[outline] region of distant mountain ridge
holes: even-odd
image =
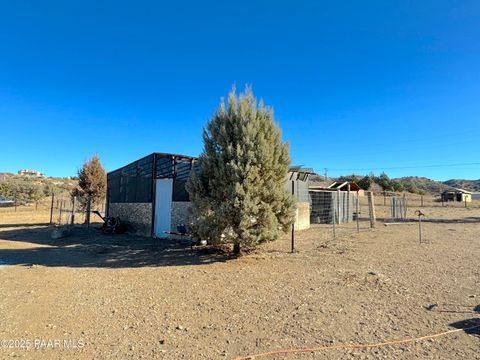
[[[454,179],[453,179],[443,182],[447,185],[455,188],[459,188],[475,192],[480,192],[480,179],[478,180],[474,180]]]
[[[419,177],[411,176],[409,177],[403,177],[395,179],[401,181],[410,182],[416,185],[420,189],[428,193],[433,194],[438,194],[446,190],[455,188],[459,188],[470,191],[475,192],[480,192],[480,180],[475,180],[453,179],[442,182],[433,180],[425,177]]]

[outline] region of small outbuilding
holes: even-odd
[[[310,212],[309,189],[309,176],[314,173],[313,169],[300,166],[291,166],[286,178],[284,187],[286,192],[290,193],[296,200],[296,210],[295,229],[298,230],[308,229],[310,226]]]
[[[153,153],[107,174],[107,217],[119,217],[128,227],[129,231],[140,235],[156,237],[167,237],[169,232],[177,232],[177,225],[188,223],[188,210],[190,206],[190,198],[185,186],[193,170],[198,173],[200,167],[196,157],[166,153]],[[309,175],[313,173],[313,169],[292,166],[287,175],[284,186],[285,190],[293,195],[297,202],[295,229],[299,230],[309,228],[310,224],[310,210],[308,181]]]
[[[469,191],[462,189],[450,189],[445,191],[440,195],[442,196],[442,200],[446,202],[452,201],[463,202],[471,202],[473,193]]]
[[[107,174],[107,216],[118,217],[127,224],[129,231],[142,235],[160,237],[167,237],[166,232],[176,231],[176,225],[186,223],[190,201],[189,196],[185,186],[192,170],[197,171],[196,157],[165,153],[154,153]]]

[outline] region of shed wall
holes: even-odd
[[[172,231],[177,231],[177,225],[183,224],[187,224],[188,222],[189,209],[191,205],[191,202],[172,202],[171,221]]]
[[[109,212],[108,216],[115,217],[119,217],[121,221],[127,224],[129,232],[145,236],[151,236],[152,222],[152,203],[110,203],[108,211]]]
[[[295,230],[302,230],[310,228],[310,203],[308,202],[297,202],[296,220],[295,223]]]

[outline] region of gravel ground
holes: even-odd
[[[76,228],[70,238],[50,240],[51,229],[45,226],[0,224],[0,339],[32,340],[29,349],[0,348],[0,358],[54,359],[228,359],[274,350],[357,343],[373,343],[428,335],[480,323],[480,209],[426,209],[444,222],[424,222],[425,244],[419,245],[416,225],[378,225],[373,231],[363,228],[360,233],[345,231],[340,239],[332,240],[326,227],[319,226],[297,233],[297,252],[290,255],[288,237],[263,247],[256,252],[237,258],[220,251],[166,245],[155,240],[128,236],[106,236]],[[270,359],[480,359],[480,327],[467,332],[462,331],[429,340],[369,349],[342,349],[319,352],[266,357]],[[64,340],[72,340],[71,348],[65,347]]]

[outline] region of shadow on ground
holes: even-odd
[[[452,219],[442,218],[431,218],[425,217],[427,218],[422,218],[422,223],[457,224],[467,224],[480,223],[480,217],[468,217]],[[393,220],[390,218],[377,218],[377,220],[385,222],[387,224],[391,223],[412,222],[418,222],[418,216],[417,218],[413,218],[399,219]]]
[[[26,266],[39,265],[46,266],[123,268],[154,266],[172,266],[201,265],[219,262],[224,262],[234,258],[230,253],[219,249],[208,247],[193,247],[182,245],[179,241],[149,238],[129,235],[105,235],[95,228],[88,229],[78,226],[74,227],[70,236],[59,239],[51,239],[52,226],[29,226],[21,228],[11,228],[0,232],[0,240],[23,243],[30,246],[26,248],[0,248],[0,265],[22,265]],[[31,246],[35,244],[40,246]]]
[[[48,223],[38,223],[36,224],[0,224],[0,229],[5,228],[18,228],[31,227],[46,226],[50,224]]]
[[[480,336],[480,318],[470,318],[472,319],[468,319],[460,321],[450,324],[450,326],[451,326],[458,329],[464,329],[465,333],[472,335],[475,335]]]

